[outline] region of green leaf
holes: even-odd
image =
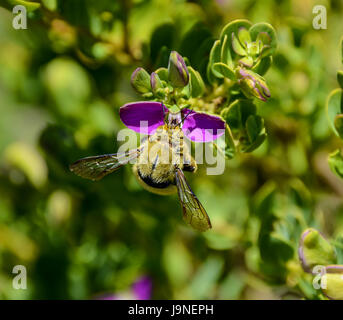
[[[201,76],[200,73],[193,69],[192,67],[188,66],[188,70],[190,75],[190,80],[192,92],[191,93],[192,97],[198,97],[202,95],[205,91],[205,85]]]
[[[337,149],[329,155],[329,157],[328,162],[331,169],[335,174],[341,178],[343,178],[343,158],[341,150]]]
[[[159,77],[162,81],[166,81],[167,83],[168,79],[168,69],[163,67],[162,67],[160,68],[159,68],[155,71],[158,75]]]
[[[230,50],[230,42],[229,38],[225,35],[221,45],[221,57],[220,61],[225,64],[227,65],[231,68],[233,68],[233,64],[231,55]]]
[[[259,245],[261,257],[263,261],[272,263],[273,264],[281,264],[287,261],[293,257],[294,253],[294,249],[292,245],[288,241],[284,239],[279,235],[274,232],[270,233],[264,233],[263,231],[263,235],[259,238]]]
[[[225,35],[227,36],[229,41],[230,40],[232,39],[232,33],[237,34],[238,34],[239,29],[243,27],[244,28],[249,29],[252,25],[253,24],[249,21],[244,19],[238,19],[236,20],[235,20],[226,25],[222,30],[220,37],[220,38],[223,42]]]
[[[244,57],[239,60],[239,63],[243,65],[248,68],[251,68],[252,67],[254,62],[252,57],[248,56]]]
[[[343,71],[339,70],[337,73],[337,80],[339,85],[343,90]]]
[[[343,90],[341,89],[334,89],[330,94],[327,100],[327,104],[326,107],[328,119],[331,127],[335,134],[339,136],[339,134],[336,129],[335,124],[335,120],[336,116],[343,113],[342,111],[342,107],[343,99],[342,100]]]
[[[334,122],[335,130],[336,128],[337,132],[341,139],[343,139],[343,114],[340,114],[336,116]]]
[[[238,55],[242,56],[246,56],[247,54],[247,53],[244,47],[243,47],[238,39],[234,33],[232,33],[231,38],[230,37],[233,51]]]
[[[262,118],[260,116],[256,115],[250,115],[247,120],[246,123],[247,134],[250,142],[251,143],[255,142],[256,140],[261,134],[264,128],[264,122]]]
[[[267,53],[270,55],[274,53],[276,49],[277,45],[277,40],[276,33],[274,29],[270,24],[262,22],[263,23],[258,23],[253,25],[249,30],[252,40],[254,41],[258,39],[262,39],[262,36],[265,41],[267,40],[266,36],[262,33],[267,33],[270,38],[270,42],[268,43],[270,46],[270,51]],[[261,36],[260,32],[261,33],[263,34]]]
[[[212,68],[215,73],[225,77],[226,78],[228,78],[232,80],[236,80],[236,77],[234,71],[231,69],[225,64],[220,62],[221,63],[215,63]]]
[[[262,76],[266,73],[271,65],[272,62],[272,58],[273,57],[269,56],[261,59],[252,69],[254,72]]]
[[[226,108],[222,109],[221,115],[225,120],[229,126],[233,130],[238,130],[245,129],[245,124],[247,120],[250,115],[256,115],[256,107],[250,100],[246,99],[237,99]]]
[[[258,33],[258,34],[256,38],[256,42],[260,45],[261,42],[262,44],[263,45],[270,45],[272,40],[271,36],[266,32],[262,32]]]
[[[228,159],[232,159],[236,153],[236,148],[233,137],[230,127],[226,124],[225,133],[225,155]]]
[[[247,47],[247,44],[251,42],[251,39],[250,34],[247,28],[243,27],[240,27],[238,31],[238,38],[243,47]]]
[[[215,41],[211,50],[209,59],[208,70],[208,77],[210,82],[211,82],[210,79],[211,73],[213,73],[213,75],[219,78],[220,78],[224,77],[219,73],[213,69],[213,65],[216,63],[220,62],[221,58],[221,44],[220,40],[216,40],[218,41]]]
[[[208,55],[213,43],[213,38],[211,32],[205,24],[201,22],[197,23],[186,33],[181,42],[179,53],[185,56],[189,59],[191,65],[197,70],[201,72],[201,67],[205,60],[208,61]],[[208,43],[209,40],[212,43]],[[198,50],[194,50],[195,47]]]
[[[174,37],[176,31],[174,25],[170,23],[166,23],[156,28],[152,34],[150,42],[150,57],[152,62],[155,63],[159,59],[159,65],[163,65],[161,54],[161,49],[167,52],[162,56],[167,56],[168,60],[170,49],[173,47]]]
[[[211,297],[211,290],[216,282],[219,278],[221,274],[222,270],[224,266],[224,262],[222,258],[218,256],[209,256],[201,265],[193,276],[190,284],[190,288],[192,293],[192,297],[199,299],[203,299]]]
[[[190,81],[189,81],[187,85],[182,88],[181,93],[183,98],[188,99],[191,97],[192,89],[192,85]]]
[[[265,140],[267,136],[267,134],[266,133],[262,133],[262,134],[258,136],[256,140],[252,143],[246,146],[242,147],[241,151],[245,153],[248,153],[253,151],[257,149]]]
[[[332,244],[334,245],[336,253],[337,259],[337,264],[343,265],[343,238],[341,235],[334,240]]]
[[[38,9],[39,7],[40,9],[40,3],[28,1],[22,0],[9,0],[10,3],[15,6],[16,5],[21,5],[25,6],[28,12],[30,12]]]

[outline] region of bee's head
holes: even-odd
[[[174,128],[175,127],[181,126],[182,122],[182,115],[180,111],[179,111],[175,113],[171,112],[168,112],[167,117],[167,122],[169,126]]]

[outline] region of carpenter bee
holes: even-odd
[[[113,172],[122,166],[134,160],[133,171],[139,183],[148,191],[161,195],[169,195],[177,192],[182,208],[184,220],[195,229],[201,231],[205,231],[211,228],[211,222],[204,208],[196,196],[191,189],[185,178],[183,171],[196,172],[197,168],[197,164],[191,154],[188,146],[184,141],[184,133],[182,130],[182,125],[187,115],[182,119],[182,113],[166,113],[163,108],[163,124],[158,126],[154,132],[143,138],[140,145],[137,149],[130,150],[124,153],[108,154],[83,158],[70,165],[70,170],[78,176],[96,181]],[[121,108],[129,107],[127,105]],[[158,104],[160,108],[162,104]]]

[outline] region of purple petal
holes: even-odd
[[[219,117],[203,113],[199,113],[192,111],[188,109],[183,109],[182,112],[185,119],[183,124],[182,129],[185,135],[191,140],[197,142],[207,142],[215,140],[225,133],[225,122]]]
[[[162,103],[158,102],[153,102],[148,101],[144,102],[136,102],[127,104],[121,107],[119,111],[121,120],[127,127],[138,133],[151,134],[160,126],[164,124],[164,115],[168,110]]]
[[[134,295],[137,300],[148,300],[151,298],[152,284],[151,280],[149,277],[145,276],[143,276],[135,282],[132,286],[132,290]]]

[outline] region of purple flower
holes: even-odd
[[[134,282],[129,290],[117,293],[104,294],[97,297],[95,298],[98,300],[147,300],[151,299],[152,291],[152,283],[151,279],[147,276],[143,276],[139,278]]]
[[[151,134],[160,126],[164,124],[164,116],[169,110],[159,102],[148,102],[136,102],[127,104],[120,108],[120,117],[123,123],[130,129],[138,133]]]
[[[120,108],[120,117],[123,123],[129,128],[139,133],[153,134],[157,128],[165,123],[168,110],[161,102],[137,102],[127,104]],[[197,142],[207,142],[216,140],[219,137],[225,133],[225,122],[220,117],[197,112],[187,109],[183,109],[179,115],[175,118],[175,114],[169,114],[169,120],[177,118],[182,119],[178,122],[182,122],[182,129],[185,135],[191,140]]]
[[[152,283],[149,277],[145,276],[139,278],[132,286],[133,295],[135,296],[137,300],[149,300],[151,297],[152,287]]]
[[[206,114],[207,113],[199,113],[192,111],[188,109],[183,109],[182,112],[185,119],[183,124],[182,129],[185,135],[191,140],[197,142],[209,142],[215,140],[225,133],[225,123],[220,117]]]

